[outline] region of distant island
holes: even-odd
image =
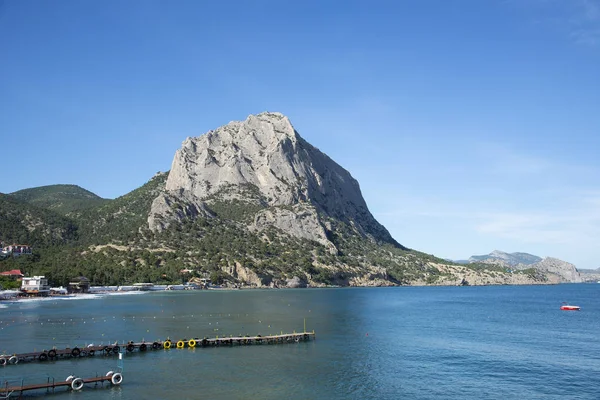
[[[104,199],[78,186],[61,184],[26,189],[10,194],[0,194],[0,239],[4,248],[17,244],[31,247],[31,255],[3,254],[0,271],[19,270],[28,276],[45,275],[53,285],[67,285],[74,277],[84,277],[97,286],[129,285],[139,282],[162,284],[181,284],[196,279],[209,280],[213,285],[255,287],[306,287],[351,286],[543,284],[581,281],[576,269],[554,259],[527,258],[526,253],[513,253],[510,259],[503,258],[506,253],[494,252],[487,256],[475,256],[466,263],[453,262],[403,246],[371,214],[362,195],[359,184],[346,170],[301,137],[287,117],[279,113],[267,112],[225,125],[198,137],[187,138],[174,156],[171,171],[157,173],[144,185],[115,200]],[[523,261],[516,264],[508,262],[516,257]]]

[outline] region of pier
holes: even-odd
[[[78,392],[87,384],[93,384],[96,386],[99,384],[109,383],[113,385],[120,385],[123,380],[122,374],[118,372],[109,371],[106,375],[87,378],[72,376],[67,377],[64,381],[57,381],[49,376],[45,382],[30,384],[25,384],[25,380],[21,379],[19,384],[11,384],[11,381],[5,380],[0,387],[0,399],[7,399],[14,395],[22,395],[25,391],[46,390],[46,393],[54,392],[56,388],[62,387],[66,387]]]
[[[95,356],[115,356],[124,351],[130,353],[135,351],[139,352],[175,349],[235,346],[260,345],[268,345],[290,343],[297,343],[316,339],[314,330],[313,332],[304,332],[262,336],[229,336],[210,338],[196,338],[173,340],[169,338],[164,340],[135,342],[133,341],[103,345],[95,345],[91,344],[86,346],[60,349],[54,348],[47,350],[16,354],[8,354],[0,355],[0,366],[14,365],[20,362],[30,362],[34,361],[43,362]],[[60,384],[64,386],[64,382]]]

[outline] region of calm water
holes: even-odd
[[[600,284],[511,287],[423,287],[236,291],[228,292],[174,292],[116,295],[92,299],[25,301],[0,305],[0,352],[25,352],[54,345],[61,347],[119,341],[249,334],[270,334],[303,330],[305,318],[307,329],[316,331],[317,341],[281,345],[151,351],[124,355],[124,383],[119,387],[85,388],[79,393],[59,389],[51,398],[123,399],[429,399],[600,399]],[[0,367],[0,378],[24,377],[30,382],[44,381],[47,374],[62,380],[69,375],[94,376],[116,368],[116,358],[97,357]],[[559,311],[561,300],[582,306],[582,312]]]

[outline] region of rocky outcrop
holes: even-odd
[[[260,211],[256,214],[253,224],[249,226],[250,230],[261,231],[271,226],[274,226],[293,236],[315,241],[329,248],[334,251],[334,247],[328,239],[326,235],[325,229],[327,229],[328,223],[323,224],[320,220],[317,212],[315,208],[305,203],[296,205],[290,208],[284,208],[274,207]]]
[[[537,256],[526,253],[507,253],[496,250],[488,255],[476,256],[469,257],[469,262],[477,262],[487,264],[493,264],[502,266],[512,270],[521,270],[534,269],[544,274],[551,274],[556,276],[559,282],[579,283],[583,281],[579,272],[573,264],[551,257],[541,258]]]
[[[333,246],[327,238],[327,220],[332,219],[346,223],[362,236],[378,241],[397,244],[386,229],[371,215],[362,196],[358,182],[344,169],[323,153],[300,137],[287,117],[279,113],[266,112],[256,115],[251,115],[243,122],[235,121],[198,137],[186,139],[175,155],[165,186],[165,192],[154,200],[148,220],[149,228],[155,232],[164,230],[170,224],[209,213],[211,199],[227,200],[240,199],[261,205],[263,210],[256,214],[250,228],[259,230],[271,225],[284,230],[290,235],[317,241],[328,246]],[[236,187],[244,190],[229,190]]]
[[[432,281],[428,281],[412,282],[411,284],[416,285],[420,284],[425,285],[456,286],[473,286],[496,285],[520,285],[543,284],[556,284],[562,281],[557,275],[551,274],[545,274],[541,272],[529,273],[525,271],[514,270],[510,272],[504,272],[489,270],[472,269],[467,266],[451,266],[440,264],[433,264],[440,272],[439,278]]]
[[[193,198],[189,198],[184,195],[178,196],[167,192],[159,194],[152,203],[151,210],[148,219],[148,223],[151,228],[156,231],[161,231],[167,228],[173,223],[181,223],[188,219],[193,219],[199,215],[208,216],[213,216],[212,211],[207,207],[205,203],[197,201]]]
[[[546,257],[541,261],[530,266],[540,271],[544,271],[553,274],[557,275],[563,282],[580,283],[583,281],[581,275],[573,264],[554,258],[550,257]]]
[[[290,288],[303,288],[307,287],[307,282],[306,282],[298,277],[299,276],[294,276],[293,278],[289,279],[286,280],[286,286]]]
[[[248,268],[243,266],[239,263],[235,263],[228,267],[223,268],[223,270],[235,279],[240,282],[252,287],[266,287],[270,285],[271,279],[270,278],[266,279],[260,276],[255,272]]]

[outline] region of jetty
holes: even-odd
[[[48,393],[54,393],[56,388],[65,387],[77,391],[81,390],[87,384],[93,384],[96,386],[99,384],[109,383],[112,385],[120,385],[123,380],[122,372],[109,371],[106,375],[87,378],[83,378],[75,376],[69,376],[64,380],[56,381],[53,377],[48,377],[46,382],[26,384],[24,378],[18,382],[7,380],[0,381],[2,384],[0,387],[0,399],[9,399],[12,395],[16,395],[20,396],[27,391],[44,390]]]
[[[227,336],[211,338],[196,338],[173,340],[169,338],[162,340],[136,342],[132,341],[102,345],[90,344],[86,346],[60,349],[54,347],[48,350],[0,355],[0,366],[15,365],[21,362],[30,362],[34,361],[43,362],[95,356],[115,356],[124,352],[128,353],[175,349],[188,349],[212,347],[259,345],[268,345],[305,342],[315,339],[315,331],[309,332],[304,332],[262,336],[263,335],[249,336]]]

